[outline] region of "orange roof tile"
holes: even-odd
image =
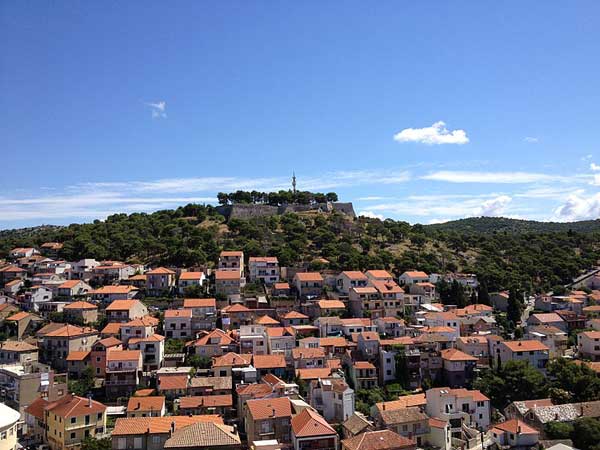
[[[192,316],[192,311],[188,309],[184,309],[180,310],[166,310],[164,313],[164,317],[165,319],[172,318],[191,318]]]
[[[107,361],[129,361],[134,360],[138,361],[142,355],[140,350],[113,350],[108,352],[106,356]]]
[[[292,418],[291,425],[293,434],[297,437],[303,437],[324,436],[337,435],[337,433],[323,417],[308,407]]]
[[[393,280],[393,276],[390,273],[385,270],[370,270],[366,272],[367,275],[371,275],[372,278],[377,279],[385,279],[392,278]]]
[[[504,341],[502,344],[507,346],[512,352],[529,351],[545,351],[549,350],[548,347],[539,341],[535,340],[523,340],[521,341]]]
[[[45,408],[46,411],[49,411],[58,416],[64,418],[77,417],[90,414],[91,413],[104,413],[106,410],[106,406],[97,401],[68,394],[57,401],[49,403]]]
[[[142,303],[138,300],[132,299],[121,299],[119,300],[115,300],[106,307],[106,311],[129,311],[135,306]]]
[[[99,333],[95,329],[87,327],[80,327],[68,324],[56,330],[50,332],[45,335],[47,337],[75,337],[84,335],[95,334]]]
[[[243,257],[243,251],[226,251],[224,250],[220,252],[220,257]]]
[[[215,273],[215,280],[219,281],[222,280],[240,280],[241,278],[241,272],[236,270],[217,270],[213,273]]]
[[[251,354],[240,354],[229,352],[222,356],[214,357],[213,362],[213,367],[240,366],[246,366],[251,364],[252,358]]]
[[[216,407],[228,407],[233,405],[233,400],[231,394],[227,394],[225,395],[215,395],[199,396],[181,397],[180,400],[180,405],[179,405],[181,409],[190,408],[198,408],[203,407],[207,408]]]
[[[248,400],[246,404],[253,420],[262,420],[270,418],[277,418],[290,417],[291,419],[292,413],[291,403],[288,397],[284,397],[280,398]]]
[[[120,418],[116,420],[114,429],[111,435],[122,436],[126,435],[157,434],[165,434],[171,432],[171,427],[174,423],[175,430],[197,423],[206,422],[210,422],[218,424],[223,424],[223,420],[217,415],[201,415],[197,416],[182,416],[150,417]]]
[[[162,267],[160,267],[146,272],[146,275],[173,275],[176,273],[175,272],[169,269]]]
[[[302,282],[312,282],[310,281],[318,282],[323,281],[323,279],[320,273],[316,272],[299,272],[295,274],[295,278]]]
[[[285,356],[281,354],[276,354],[272,355],[253,355],[253,364],[256,369],[264,369],[285,368],[286,366]]]
[[[170,390],[180,390],[187,389],[189,379],[187,375],[168,375],[166,376],[160,376],[158,386],[159,391]]]
[[[18,321],[22,320],[31,316],[31,314],[26,312],[19,312],[15,314],[10,316],[5,320],[12,321]]]
[[[66,358],[66,361],[83,361],[88,358],[89,354],[90,356],[90,351],[70,351]]]
[[[450,349],[446,349],[441,351],[442,359],[449,361],[478,361],[478,359],[459,350],[454,348]]]
[[[128,412],[143,411],[158,411],[162,410],[165,405],[165,396],[143,396],[141,397],[130,397],[128,402],[127,409]]]
[[[127,285],[112,285],[110,286],[104,286],[100,288],[90,291],[89,294],[111,295],[122,294],[127,294],[138,289],[135,287]]]
[[[64,309],[71,310],[81,309],[86,310],[98,309],[99,308],[95,305],[88,302],[82,301],[78,301],[74,302],[64,306]]]
[[[180,275],[179,280],[200,280],[204,276],[204,272],[184,272]]]
[[[183,308],[202,308],[211,307],[216,308],[216,298],[188,298],[184,300]]]

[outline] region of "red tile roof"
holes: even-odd
[[[286,397],[281,398],[263,399],[248,400],[246,404],[253,420],[263,420],[271,418],[275,418],[292,417],[292,411],[290,399]]]
[[[286,366],[285,356],[281,354],[277,354],[273,355],[253,355],[253,366],[257,369],[264,369],[285,368]]]
[[[184,300],[183,308],[198,308],[211,307],[216,308],[216,298],[188,298]]]
[[[145,411],[161,411],[165,405],[165,396],[137,396],[135,397],[130,397],[128,402],[127,409],[128,412]]]
[[[304,282],[312,282],[310,281],[318,282],[323,281],[323,279],[320,273],[316,272],[298,272],[295,276],[299,281]]]
[[[210,422],[219,424],[223,424],[223,420],[217,415],[200,415],[198,416],[179,416],[157,417],[121,418],[116,420],[114,429],[112,435],[120,436],[127,435],[141,435],[146,433],[151,434],[166,434],[170,432],[173,423],[176,431],[177,430],[190,425],[201,422]]]
[[[306,408],[291,420],[292,433],[297,437],[302,437],[325,436],[336,435],[337,433],[325,419],[313,410]]]

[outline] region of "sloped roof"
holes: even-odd
[[[291,423],[292,431],[296,437],[328,436],[337,434],[335,430],[331,426],[323,417],[311,409],[307,408],[292,418]]]
[[[164,448],[175,448],[179,449],[189,447],[194,449],[201,448],[210,448],[236,446],[236,447],[241,445],[240,437],[232,426],[207,422],[200,422],[182,428],[174,432],[170,438],[164,443]]]
[[[342,440],[342,444],[349,450],[399,450],[405,448],[412,448],[416,445],[413,440],[404,437],[389,430],[383,430],[377,431],[366,432],[350,438]]]
[[[292,417],[292,411],[290,399],[286,397],[281,398],[263,399],[248,400],[246,403],[251,415],[254,420],[262,420],[270,418]]]
[[[176,430],[177,430],[192,424],[202,422],[209,422],[223,424],[223,420],[217,415],[199,415],[195,416],[182,416],[150,417],[120,418],[116,420],[115,426],[112,435],[137,435],[146,433],[153,434],[160,434],[169,433],[173,424]]]

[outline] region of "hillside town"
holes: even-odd
[[[221,251],[218,260],[200,267],[152,267],[120,261],[87,259],[67,261],[60,258],[62,242],[46,242],[38,248],[14,248],[0,265],[0,449],[54,449],[294,450],[537,449],[566,450],[576,448],[578,438],[593,444],[600,430],[600,275],[596,269],[562,289],[527,297],[515,291],[487,292],[472,273],[426,273],[418,268],[397,274],[374,266],[365,272],[327,270],[327,260],[320,261],[322,270],[312,272],[308,266],[283,267],[276,257],[249,255],[234,249]]]

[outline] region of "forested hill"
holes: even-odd
[[[214,265],[221,249],[242,249],[246,256],[277,256],[282,266],[303,265],[312,269],[357,270],[384,268],[397,274],[414,267],[434,274],[455,271],[476,273],[487,284],[490,291],[508,288],[517,285],[529,292],[567,283],[584,271],[597,264],[600,258],[600,226],[597,221],[568,224],[545,224],[507,219],[476,218],[436,225],[411,225],[401,221],[362,218],[354,219],[341,213],[289,213],[278,216],[226,220],[211,206],[187,205],[179,208],[152,213],[116,214],[103,221],[59,227],[48,226],[0,232],[0,258],[6,257],[11,248],[23,246],[40,246],[43,242],[56,241],[65,243],[60,257],[70,260],[77,260],[84,257],[186,267],[199,264]],[[317,258],[324,258],[329,262],[325,264]]]
[[[524,233],[533,232],[537,233],[560,232],[568,232],[569,230],[583,233],[600,231],[600,219],[574,222],[545,222],[513,219],[500,217],[475,217],[424,226],[428,229],[442,231],[452,231],[464,233],[495,233],[499,232],[518,233]]]

